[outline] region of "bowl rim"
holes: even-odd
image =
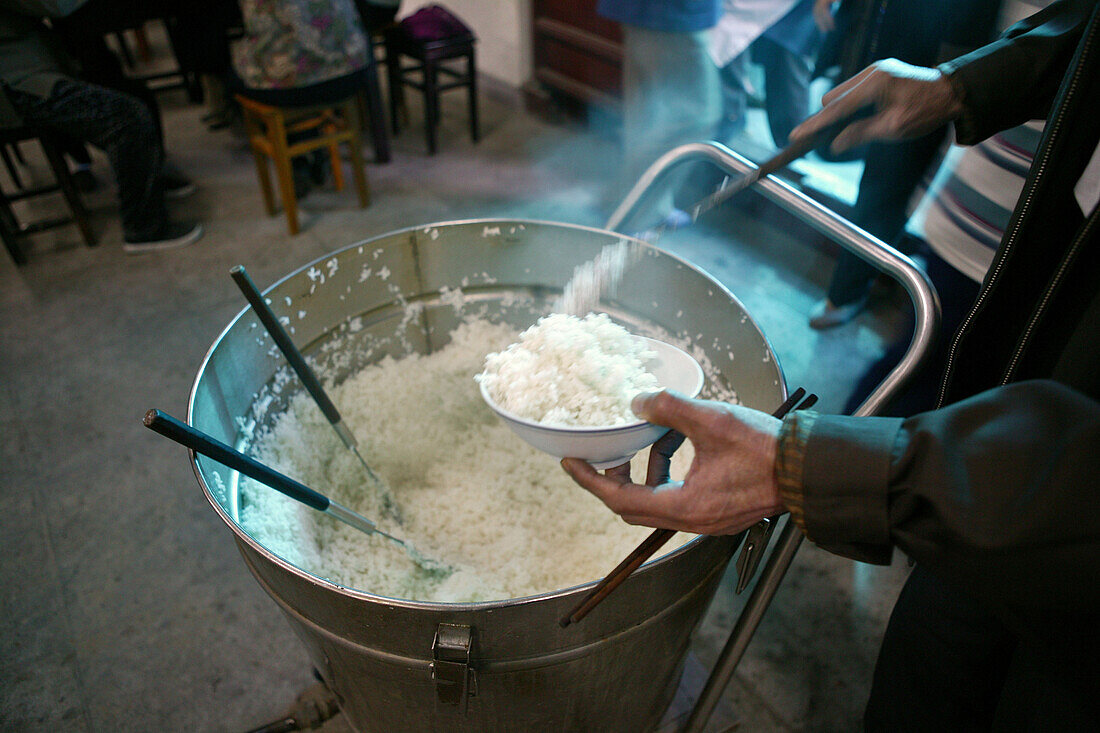
[[[478,379],[479,390],[485,402],[494,412],[507,419],[530,428],[564,435],[591,434],[612,434],[645,429],[655,424],[641,420],[615,425],[593,426],[571,426],[549,425],[527,418],[522,417],[500,406],[491,398],[483,381]],[[694,367],[696,380],[690,393],[682,393],[692,400],[700,393],[707,378],[697,359],[681,348],[662,340],[636,334],[631,334],[634,338],[661,345],[665,348],[671,349],[683,355]],[[667,391],[666,386],[653,391]]]

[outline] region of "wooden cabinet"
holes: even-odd
[[[618,110],[621,98],[622,33],[618,23],[599,16],[595,11],[596,0],[533,0],[533,44],[534,76],[537,83],[557,97],[580,103]]]

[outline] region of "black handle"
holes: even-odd
[[[867,104],[857,109],[852,113],[825,127],[809,138],[789,145],[774,156],[760,165],[758,177],[774,173],[800,158],[811,151],[831,143],[836,136],[845,128],[854,122],[869,117],[876,112],[875,104]]]
[[[146,414],[143,421],[145,426],[166,437],[194,451],[265,484],[289,497],[320,511],[328,510],[330,502],[328,498],[200,431],[157,409],[151,409]]]
[[[258,317],[329,422],[334,425],[341,422],[341,417],[336,407],[328,397],[317,378],[251,279],[243,266],[239,265],[232,268],[230,273]]]

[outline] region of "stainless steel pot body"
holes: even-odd
[[[212,506],[229,527],[251,573],[282,609],[351,723],[360,731],[647,730],[657,726],[676,689],[691,634],[709,603],[740,537],[701,537],[644,565],[581,622],[563,629],[557,623],[597,581],[528,598],[471,604],[441,604],[392,599],[336,585],[289,563],[252,539],[239,525],[235,475],[206,457],[193,456],[196,475]],[[605,230],[543,222],[508,220],[475,220],[422,226],[387,234],[332,253],[283,278],[265,293],[305,355],[345,375],[388,354],[427,353],[445,344],[464,315],[475,314],[524,328],[545,312],[577,267],[623,237]],[[600,307],[637,332],[678,341],[703,358],[710,372],[704,394],[736,395],[741,403],[770,412],[786,396],[782,373],[768,342],[736,298],[709,275],[657,248],[636,241],[642,255],[629,268],[617,293]],[[240,443],[239,426],[248,422],[258,401],[276,404],[287,392],[273,388],[287,367],[250,311],[242,311],[213,344],[194,382],[188,413],[189,423],[229,444]],[[620,558],[607,558],[609,571]]]

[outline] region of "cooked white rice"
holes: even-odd
[[[387,358],[330,388],[330,394],[359,443],[361,452],[395,493],[402,515],[400,522],[383,515],[380,497],[369,489],[356,458],[344,447],[313,402],[304,393],[296,396],[268,430],[254,439],[252,452],[257,458],[372,519],[397,536],[409,539],[425,555],[456,566],[458,571],[440,581],[419,569],[399,546],[377,535],[367,536],[248,479],[243,478],[241,524],[256,540],[294,565],[339,584],[385,596],[426,601],[467,602],[521,597],[564,588],[602,577],[646,537],[650,529],[627,525],[566,475],[553,457],[533,449],[513,434],[484,403],[473,380],[487,353],[517,339],[514,329],[473,320],[453,331],[451,345],[430,355]],[[674,460],[674,475],[683,475],[692,455],[687,444]],[[633,468],[635,479],[644,479],[644,451]],[[692,536],[677,535],[671,548]]]
[[[658,379],[646,369],[646,362],[656,354],[606,314],[590,313],[583,318],[557,313],[539,319],[537,323],[520,334],[519,340],[501,351],[488,354],[483,372],[477,376],[496,405],[520,417],[551,426],[614,426],[638,421],[630,408],[631,399],[641,392],[659,389]]]

